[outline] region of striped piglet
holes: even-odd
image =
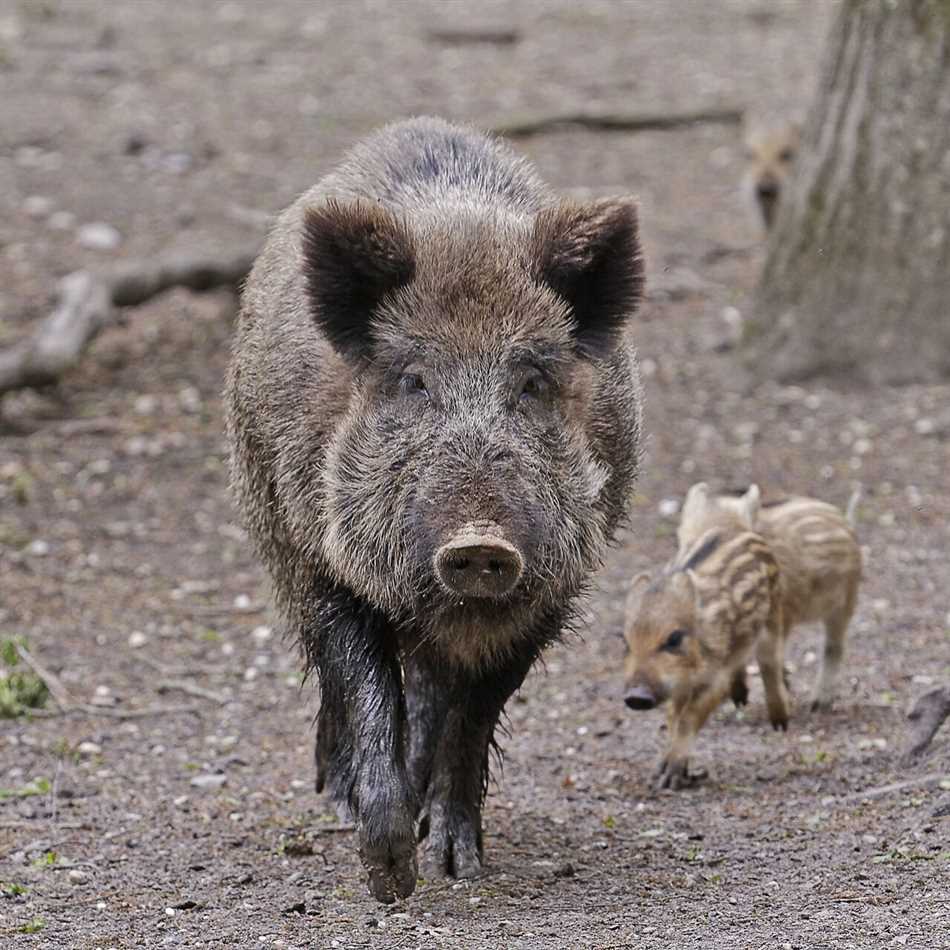
[[[762,675],[769,718],[774,728],[788,728],[789,702],[784,677],[784,641],[792,624],[824,618],[827,630],[825,661],[814,702],[821,707],[830,703],[842,653],[845,630],[854,606],[862,561],[849,522],[855,498],[846,516],[823,502],[800,498],[762,506],[757,485],[740,496],[711,496],[706,483],[698,483],[688,492],[678,532],[679,550],[658,580],[642,574],[633,580],[628,598],[625,629],[628,652],[625,665],[625,703],[632,709],[650,709],[669,700],[669,747],[656,775],[658,787],[683,788],[704,775],[687,770],[697,731],[728,694],[738,706],[746,701],[745,667],[753,653]]]

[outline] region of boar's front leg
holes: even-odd
[[[404,761],[405,713],[395,635],[384,616],[339,588],[321,598],[313,622],[314,635],[308,650],[318,673],[321,692],[317,745],[318,785],[325,784],[333,797],[349,807],[356,819],[361,859],[367,871],[370,892],[384,904],[411,895],[417,880],[414,827],[416,801],[409,784]]]
[[[488,781],[489,753],[494,730],[506,702],[522,683],[539,651],[526,647],[523,654],[509,660],[502,666],[481,674],[457,670],[454,677],[431,685],[429,693],[436,702],[431,708],[437,714],[425,717],[423,722],[434,726],[429,732],[430,754],[428,763],[424,763],[421,740],[418,755],[411,757],[421,775],[428,772],[427,789],[420,831],[422,844],[421,870],[426,878],[448,875],[458,878],[472,878],[481,872],[483,855],[481,809]],[[421,721],[412,716],[414,726]],[[429,675],[437,673],[430,668]]]

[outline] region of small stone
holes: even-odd
[[[27,553],[35,557],[44,557],[48,555],[50,550],[50,544],[44,540],[38,539],[31,542],[27,548]]]
[[[205,790],[212,790],[221,788],[227,781],[227,775],[218,773],[206,773],[208,774],[196,775],[191,779],[190,785],[197,788]]]
[[[179,391],[178,396],[179,403],[184,412],[191,414],[195,414],[200,411],[202,404],[201,396],[198,390],[194,387],[186,387]]]
[[[106,251],[115,249],[121,244],[121,234],[115,227],[103,222],[93,222],[81,226],[77,232],[76,239],[80,245],[89,249]]]
[[[78,869],[69,869],[67,876],[68,880],[73,884],[78,886],[87,883],[88,879],[88,875],[84,872]]]
[[[251,607],[251,601],[249,596],[245,594],[239,594],[234,598],[233,605],[236,610],[245,611]]]
[[[575,868],[572,863],[566,861],[565,863],[556,868],[553,873],[556,878],[564,878],[573,877],[576,872]]]
[[[22,205],[23,212],[30,217],[35,218],[43,218],[49,216],[53,211],[53,203],[51,199],[45,196],[37,195],[30,195],[24,201]]]
[[[75,225],[75,215],[66,211],[56,211],[47,220],[47,225],[51,230],[60,231],[67,231],[72,229]]]
[[[128,644],[131,649],[138,649],[145,645],[148,641],[147,635],[140,631],[133,631],[128,638]]]
[[[158,401],[154,395],[144,394],[137,397],[133,404],[133,410],[137,415],[148,416],[152,415],[157,411]]]
[[[669,518],[675,517],[680,509],[680,503],[678,499],[668,498],[661,501],[658,506],[658,512],[662,517]]]
[[[272,636],[272,628],[268,626],[262,625],[254,628],[251,633],[251,637],[257,646],[262,646],[270,640]]]
[[[96,743],[88,740],[82,742],[76,747],[76,751],[82,756],[94,756],[102,754],[102,746]]]
[[[243,679],[248,682],[252,681],[256,679],[258,674],[258,670],[254,667],[250,667],[245,670]]]

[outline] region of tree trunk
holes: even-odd
[[[792,382],[823,374],[867,383],[927,381],[950,376],[950,0],[845,0],[830,38],[820,90],[807,122],[794,176],[783,196],[744,344],[756,378]]]

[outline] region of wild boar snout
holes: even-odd
[[[498,534],[473,529],[469,527],[461,530],[437,551],[434,560],[436,572],[440,580],[450,591],[466,597],[499,598],[512,590],[518,582],[524,569],[524,560],[518,549]]]

